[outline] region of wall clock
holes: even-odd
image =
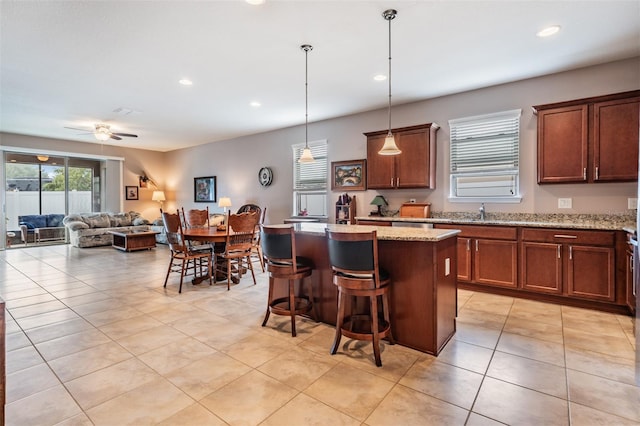
[[[263,167],[259,170],[258,177],[259,183],[263,186],[267,186],[271,185],[273,178],[273,174],[271,168],[267,167]]]

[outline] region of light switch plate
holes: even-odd
[[[628,209],[637,209],[637,205],[638,199],[636,198],[628,198]]]
[[[558,208],[564,209],[568,209],[572,208],[572,198],[559,198],[558,201]]]

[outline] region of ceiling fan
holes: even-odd
[[[93,134],[98,140],[103,141],[110,139],[118,140],[122,140],[122,137],[138,137],[137,135],[128,133],[115,133],[110,131],[110,125],[102,123],[97,123],[94,130],[86,129],[82,129],[70,127],[64,127],[72,130],[77,130],[87,132],[83,134]]]

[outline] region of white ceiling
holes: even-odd
[[[391,6],[399,11],[392,23],[392,74],[393,104],[405,103],[640,55],[640,0],[624,1],[281,1],[269,0],[262,6],[252,6],[243,1],[0,1],[0,131],[5,132],[99,143],[91,136],[63,128],[92,126],[97,122],[110,122],[114,131],[138,134],[140,138],[106,143],[163,151],[192,146],[304,123],[305,105],[304,71],[305,56],[299,45],[307,43],[315,47],[309,54],[309,122],[385,107],[387,103],[387,82],[374,82],[373,75],[387,72],[388,24],[380,14]],[[561,32],[545,40],[534,36],[537,31],[553,23],[563,26]],[[177,84],[184,76],[195,82],[190,88]],[[114,112],[118,107],[135,111],[127,116]],[[248,104],[255,100],[263,104],[258,109]]]

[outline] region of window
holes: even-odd
[[[297,144],[292,146],[293,152],[293,175],[294,179],[293,186],[293,216],[306,215],[320,217],[327,217],[327,184],[328,162],[328,147],[326,139],[307,143],[315,160],[313,163],[299,163],[298,161],[305,146],[304,144]]]
[[[520,202],[521,198],[519,191],[519,123],[521,110],[514,110],[485,115],[450,120],[450,201],[459,202],[481,202],[486,201],[512,203]]]

